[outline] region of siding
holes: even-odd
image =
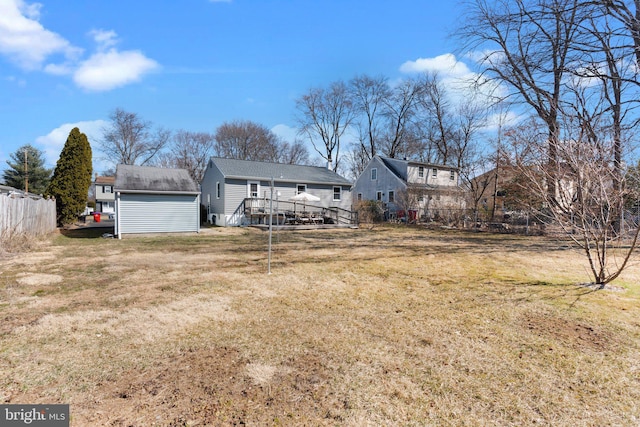
[[[199,199],[197,195],[171,195],[133,194],[121,193],[119,201],[119,229],[118,234],[138,233],[171,232],[199,232]]]
[[[387,202],[389,191],[395,191],[397,198],[398,192],[406,189],[406,184],[388,169],[385,164],[376,157],[369,163],[363,172],[359,177],[356,182],[353,189],[353,200],[357,202],[357,194],[362,192],[363,200],[376,200],[378,191],[383,193],[382,201]],[[377,168],[377,180],[371,180],[371,169]]]

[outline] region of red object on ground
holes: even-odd
[[[99,223],[101,220],[101,214],[99,213],[95,213],[93,214],[94,220],[95,222]]]

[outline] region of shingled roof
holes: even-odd
[[[213,157],[209,160],[214,163],[226,178],[243,179],[268,180],[274,179],[279,182],[300,182],[320,184],[345,185],[353,185],[350,181],[331,170],[324,167],[262,162]]]
[[[198,186],[185,169],[174,169],[118,164],[116,168],[116,174],[114,190],[122,192],[153,192],[176,193],[185,193],[196,194],[200,192]]]

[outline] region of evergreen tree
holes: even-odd
[[[92,174],[92,150],[86,135],[80,132],[78,128],[71,129],[71,131],[58,160],[47,194],[56,197],[57,220],[59,225],[71,224],[84,209],[88,198],[88,191],[91,184]]]
[[[25,191],[25,184],[28,184],[28,191],[32,193],[39,194],[44,193],[50,181],[52,170],[45,168],[44,164],[43,153],[42,151],[28,144],[21,147],[15,152],[10,155],[11,160],[6,162],[10,167],[3,172],[3,180],[6,185]],[[29,180],[24,180],[26,176]],[[25,164],[26,166],[26,174],[25,171]]]

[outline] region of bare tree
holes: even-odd
[[[365,75],[361,75],[352,79],[349,84],[353,103],[354,112],[357,118],[354,122],[358,129],[359,137],[358,142],[359,146],[354,148],[365,164],[380,151],[380,146],[384,131],[383,124],[383,117],[386,106],[385,102],[391,97],[391,91],[387,82],[387,78],[382,76],[372,77]]]
[[[204,132],[194,132],[183,130],[179,130],[173,135],[172,142],[169,152],[161,153],[158,157],[157,164],[163,167],[168,167],[186,169],[192,178],[197,182],[202,181],[209,157],[212,155],[215,138],[212,134]]]
[[[306,165],[310,164],[309,153],[305,145],[301,142],[297,140],[291,144],[283,140],[280,140],[278,146],[278,151],[277,162],[282,163],[289,164]]]
[[[101,148],[107,159],[115,164],[144,165],[150,162],[166,145],[172,132],[162,129],[153,130],[153,124],[140,118],[139,114],[127,112],[117,107],[110,116],[111,123],[102,129],[103,133],[103,138],[101,142]]]
[[[465,22],[459,33],[465,44],[465,49],[485,52],[480,62],[484,70],[481,78],[499,82],[509,90],[504,99],[529,106],[547,126],[547,168],[551,175],[547,186],[550,199],[554,198],[556,182],[553,178],[553,173],[557,168],[557,149],[560,139],[559,128],[560,104],[567,71],[572,63],[572,42],[582,18],[579,14],[579,0],[472,0],[467,3]]]
[[[616,230],[615,223],[621,217],[619,200],[626,198],[625,189],[614,189],[616,174],[612,159],[613,148],[611,140],[593,139],[590,131],[580,127],[576,119],[568,117],[561,123],[565,139],[558,145],[558,168],[552,176],[546,167],[546,144],[543,139],[533,137],[535,132],[524,133],[516,131],[509,134],[511,145],[526,155],[519,156],[517,166],[520,176],[526,179],[521,182],[542,199],[531,207],[539,218],[551,224],[558,225],[586,256],[594,283],[601,287],[617,278],[627,265],[637,244],[640,227],[634,227],[629,235],[623,236]],[[556,193],[551,201],[546,185],[552,178],[557,180]]]
[[[408,158],[417,155],[420,150],[417,148],[419,139],[417,136],[417,129],[413,120],[416,118],[420,97],[424,90],[424,83],[418,79],[408,79],[403,81],[397,86],[392,89],[389,97],[385,99],[385,109],[384,114],[386,121],[385,134],[382,144],[383,150],[385,155],[392,158],[404,157]]]
[[[314,148],[320,155],[336,172],[339,168],[340,158],[341,139],[351,124],[354,116],[350,94],[347,85],[343,82],[339,81],[331,84],[328,89],[320,88],[313,89],[296,100],[296,108],[299,114],[297,118],[300,128],[300,133],[306,136],[311,142]]]
[[[214,149],[215,155],[226,158],[257,161],[269,161],[273,162],[277,161],[278,155],[278,137],[270,129],[263,125],[247,120],[241,121],[237,120],[232,122],[226,122],[219,126],[215,133],[215,142]]]

